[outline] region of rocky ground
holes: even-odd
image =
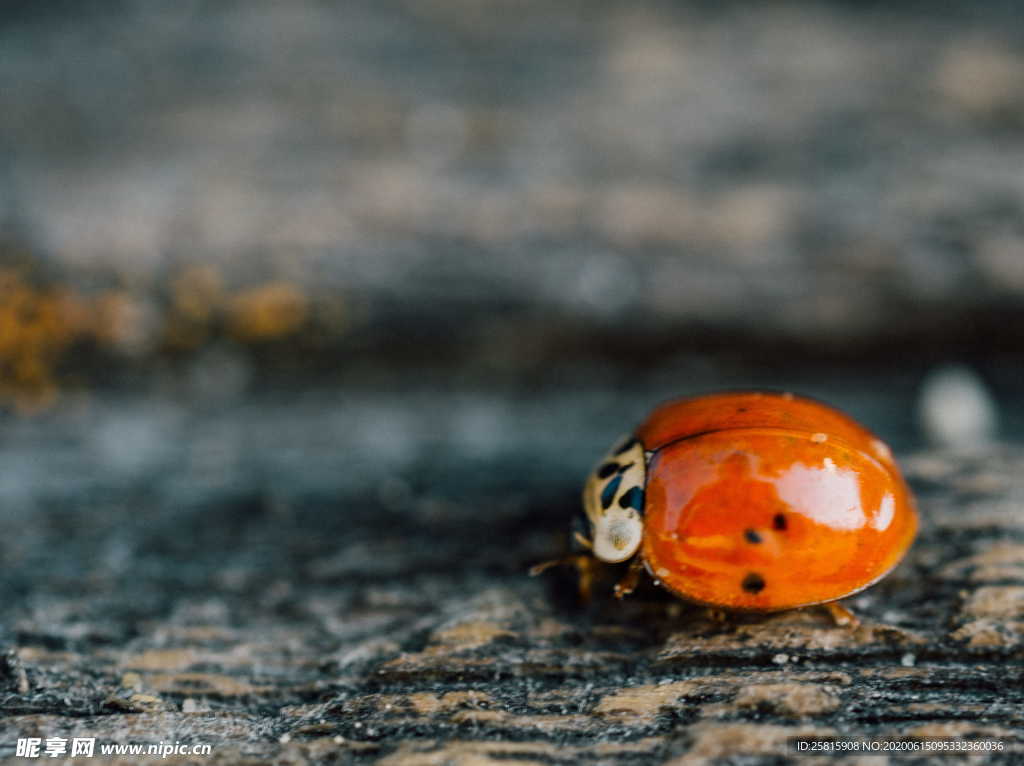
[[[6,95],[0,138],[0,241],[43,262],[54,280],[74,288],[96,317],[79,331],[129,356],[200,347],[221,329],[244,340],[293,331],[306,320],[345,354],[396,351],[500,370],[540,367],[565,354],[646,360],[710,345],[733,348],[783,340],[837,356],[934,343],[948,354],[1021,346],[1024,270],[1021,258],[1024,139],[1024,34],[1012,3],[949,3],[939,9],[841,3],[721,4],[496,2],[485,12],[460,0],[419,3],[350,2],[342,9],[304,2],[94,6],[15,3],[0,24],[0,90]],[[285,314],[278,324],[258,322],[260,298]]]
[[[494,2],[228,2],[6,4],[0,16],[0,641],[0,756],[13,760],[18,737],[93,736],[102,744],[212,744],[213,756],[164,758],[165,763],[510,763],[787,762],[793,735],[999,739],[1006,764],[1022,759],[1024,638],[1024,258],[1024,30],[1013,2],[884,5],[875,3]],[[529,565],[559,553],[584,474],[609,443],[664,397],[748,386],[795,390],[840,405],[891,443],[919,497],[924,529],[908,559],[891,577],[851,602],[863,626],[838,629],[816,610],[718,623],[647,588],[625,603],[576,604],[569,572],[526,577]]]
[[[202,413],[96,401],[44,424],[22,422],[6,431],[2,493],[8,533],[3,536],[2,642],[6,648],[0,741],[10,757],[17,737],[90,736],[112,743],[172,741],[213,744],[213,758],[170,757],[166,762],[267,763],[642,763],[654,759],[756,756],[765,762],[784,761],[792,735],[1000,739],[1006,764],[1023,754],[1024,523],[1020,447],[998,445],[968,455],[928,450],[904,457],[904,465],[922,506],[923,532],[908,559],[892,576],[849,603],[864,619],[857,630],[836,627],[818,610],[718,622],[649,588],[622,604],[600,597],[587,609],[577,603],[569,572],[527,578],[528,565],[560,551],[566,520],[576,507],[581,462],[565,436],[528,450],[511,440],[487,449],[430,428],[431,417],[406,413],[405,438],[418,447],[410,454],[382,439],[369,461],[359,451],[370,422],[399,423],[390,410],[321,393],[300,403],[263,402],[252,409]],[[564,403],[545,401],[506,412],[527,432]],[[596,432],[567,419],[585,440]]]

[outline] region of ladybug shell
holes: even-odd
[[[635,434],[648,452],[641,555],[650,574],[676,594],[691,601],[733,609],[772,611],[837,600],[856,592],[879,580],[899,562],[916,536],[917,520],[912,498],[886,445],[851,419],[822,403],[785,394],[728,393],[671,402],[656,409]]]

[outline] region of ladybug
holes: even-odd
[[[720,610],[767,612],[824,604],[839,624],[856,624],[856,617],[835,602],[877,582],[895,567],[912,544],[918,525],[913,499],[887,445],[849,417],[824,403],[786,393],[730,392],[671,401],[656,408],[634,433],[617,443],[592,471],[582,493],[589,535],[575,535],[587,552],[534,568],[534,573],[568,560],[581,570],[581,590],[587,596],[594,562],[628,563],[627,573],[614,592],[620,598],[634,589],[644,569],[658,584],[685,600]]]

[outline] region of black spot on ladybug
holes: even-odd
[[[622,476],[616,476],[602,490],[600,498],[603,510],[609,508],[611,505],[617,492],[622,480]]]
[[[756,594],[763,590],[765,586],[765,582],[763,578],[759,573],[748,573],[742,582],[742,589],[750,594]]]
[[[615,453],[616,455],[621,454],[631,448],[638,443],[636,438],[629,438]]]
[[[614,462],[609,462],[600,467],[597,472],[598,477],[602,479],[606,478],[619,471],[621,466]]]
[[[786,530],[787,526],[787,522],[785,516],[781,513],[776,513],[773,518],[773,528],[777,530],[782,531]]]
[[[740,407],[742,408],[738,408],[737,412],[740,413],[748,412],[746,407]]]
[[[619,500],[619,506],[624,509],[631,507],[638,511],[642,510],[644,498],[643,490],[639,487],[633,487],[621,496]]]
[[[747,541],[751,543],[758,543],[762,542],[762,538],[758,532],[752,529],[745,529],[744,536]]]

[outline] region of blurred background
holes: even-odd
[[[966,447],[995,439],[1019,441],[1024,420],[1024,32],[1015,3],[734,3],[415,0],[408,2],[21,2],[4,2],[0,27],[0,515],[23,533],[3,535],[5,630],[63,635],[70,642],[83,615],[104,613],[108,641],[133,635],[140,615],[177,613],[171,593],[220,591],[230,612],[323,586],[358,602],[359,582],[514,572],[556,547],[583,475],[610,442],[663,398],[721,388],[766,387],[819,396],[847,410],[905,454],[935,444]]]

